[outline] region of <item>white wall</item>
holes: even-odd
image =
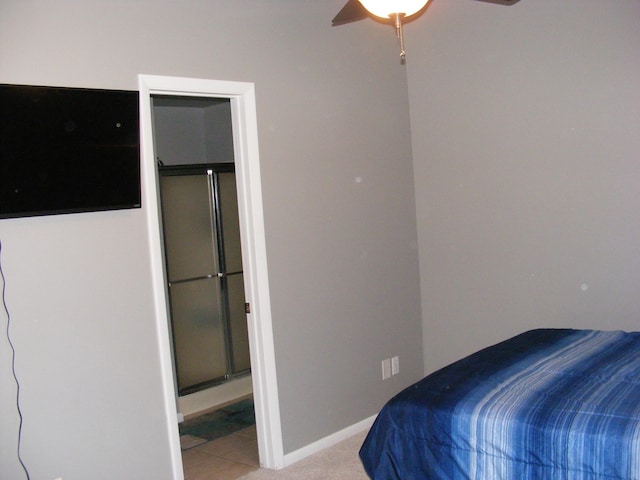
[[[422,287],[425,367],[427,373],[469,352],[526,329],[541,327],[564,327],[639,330],[640,326],[640,136],[637,129],[640,124],[640,0],[523,0],[509,7],[467,0],[433,1],[423,16],[407,27],[408,68]]]
[[[423,371],[416,232],[406,74],[398,63],[393,31],[370,21],[332,29],[330,21],[344,1],[254,0],[136,0],[4,0],[0,2],[0,82],[106,88],[136,89],[139,73],[255,82],[256,88],[272,311],[284,449],[287,454],[373,415],[388,397],[419,377]],[[33,479],[170,479],[168,427],[163,404],[151,285],[145,208],[135,210],[0,221],[0,234],[19,375],[24,422],[22,452]],[[2,334],[0,348],[0,478],[23,478],[16,459],[17,415],[6,340]],[[382,383],[380,360],[400,354],[402,374]]]

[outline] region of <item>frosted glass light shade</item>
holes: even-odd
[[[394,14],[403,14],[407,17],[416,13],[420,10],[427,4],[429,0],[359,0],[362,5],[371,13],[376,16],[385,19],[387,19]]]

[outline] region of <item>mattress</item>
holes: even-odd
[[[559,329],[539,329],[529,331],[478,352],[439,370],[401,392],[386,404],[377,417],[360,451],[360,455],[367,474],[374,480],[410,479],[437,480],[618,479],[640,479],[640,332],[632,332]]]

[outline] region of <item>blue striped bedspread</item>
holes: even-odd
[[[432,374],[398,394],[383,407],[359,452],[368,476],[375,480],[411,479],[430,480],[513,480],[548,479],[555,480],[640,479],[640,332],[603,331],[560,329],[541,329],[529,331],[478,352]]]

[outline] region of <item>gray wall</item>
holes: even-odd
[[[636,330],[640,329],[640,67],[640,0],[523,0],[509,7],[465,0],[433,1],[423,16],[407,27],[408,69],[421,270],[425,367],[427,373],[473,350],[532,327],[564,327]]]
[[[638,58],[640,3],[636,0],[522,0],[511,8],[467,0],[434,0],[423,16],[407,27],[408,64],[400,68],[392,31],[369,21],[331,29],[329,22],[343,1],[80,1],[0,1],[0,82],[136,89],[138,72],[255,82],[276,352],[285,452],[292,451],[373,414],[387,397],[420,375],[423,369],[430,371],[470,351],[523,330],[543,326],[638,329],[640,273],[639,175],[640,63]],[[162,408],[147,248],[146,210],[0,221],[0,236],[25,419],[23,454],[35,478],[168,478],[168,446]],[[0,409],[0,471],[2,478],[21,478],[15,455],[17,417],[7,341],[1,336],[0,345]],[[380,359],[401,354],[402,375],[384,383],[380,379]],[[418,292],[418,249],[422,282]]]
[[[160,158],[164,165],[180,165],[202,163],[234,163],[231,109],[229,100],[216,101],[189,98],[185,99],[178,99],[157,97],[153,99],[152,105],[153,113],[153,130],[156,155]]]
[[[417,248],[406,71],[399,65],[392,31],[370,21],[332,29],[329,22],[344,1],[254,0],[136,0],[1,0],[0,5],[0,82],[107,88],[136,89],[139,73],[255,82],[277,370],[285,454],[374,414],[388,397],[423,374]],[[10,309],[24,419],[22,455],[34,479],[169,478],[167,427],[161,399],[160,369],[152,297],[145,208],[134,210],[0,221],[3,266],[7,280],[6,299]],[[22,478],[15,454],[18,422],[7,341],[2,334],[0,348],[0,477]],[[400,354],[402,373],[382,383],[379,361]]]

